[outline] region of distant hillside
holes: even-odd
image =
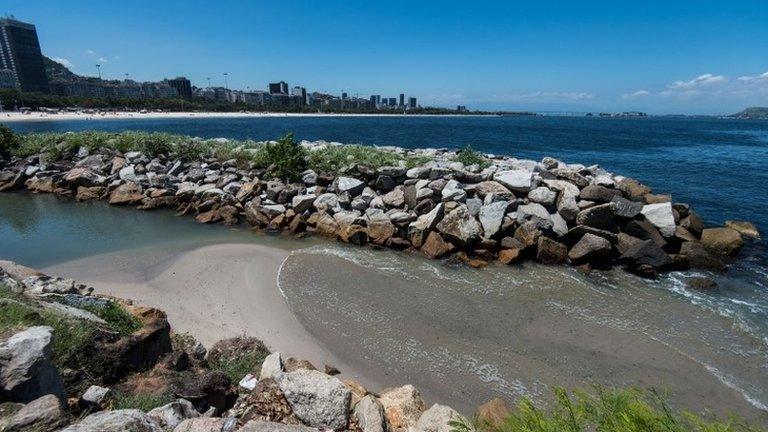
[[[768,119],[768,107],[749,107],[738,113],[730,115],[731,117],[747,119]]]
[[[43,60],[47,76],[50,82],[68,82],[75,81],[79,76],[72,72],[65,66],[43,55]]]

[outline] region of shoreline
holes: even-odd
[[[136,120],[185,119],[234,118],[261,118],[298,117],[496,117],[496,114],[411,114],[393,113],[389,114],[377,113],[295,113],[273,112],[150,112],[144,113],[124,111],[87,114],[81,113],[71,113],[55,114],[36,112],[25,114],[18,112],[0,112],[0,123],[60,121]]]
[[[320,368],[328,364],[339,369],[343,377],[355,379],[369,388],[384,389],[381,383],[349,365],[343,357],[333,353],[305,329],[289,308],[278,286],[277,279],[281,266],[291,252],[273,247],[243,243],[222,243],[213,245],[164,248],[147,248],[138,253],[136,249],[96,255],[56,264],[40,269],[43,273],[76,280],[94,288],[96,293],[121,298],[165,311],[173,329],[178,333],[188,333],[207,347],[222,339],[246,335],[261,339],[272,352],[281,352],[310,361]]]

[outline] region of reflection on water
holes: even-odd
[[[513,268],[496,266],[480,271],[449,268],[438,262],[406,254],[327,244],[293,252],[284,264],[278,280],[287,302],[308,329],[337,350],[350,353],[360,363],[375,369],[385,365],[383,373],[414,381],[432,395],[449,396],[449,402],[468,409],[496,395],[510,399],[523,394],[542,401],[552,385],[585,386],[593,384],[667,387],[684,406],[742,411],[746,405],[767,411],[768,391],[768,348],[764,340],[764,327],[744,326],[718,308],[730,300],[720,293],[714,301],[703,300],[706,295],[683,292],[682,282],[687,275],[674,274],[653,283],[618,271],[598,272],[586,277],[570,268],[529,264]]]

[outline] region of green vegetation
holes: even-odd
[[[116,410],[121,409],[138,409],[145,412],[149,411],[154,408],[162,406],[174,401],[175,399],[172,394],[164,393],[140,393],[132,394],[119,392],[115,394],[115,398],[112,405],[112,409]]]
[[[242,355],[233,357],[223,356],[209,362],[209,369],[215,371],[220,371],[227,375],[231,381],[237,383],[246,375],[259,368],[261,364],[269,353],[260,351],[255,351]]]
[[[13,152],[17,150],[20,144],[20,140],[19,136],[14,133],[11,129],[3,125],[0,125],[0,157],[7,157]]]
[[[738,113],[732,115],[729,117],[733,117],[745,119],[768,119],[768,107],[749,107]]]
[[[469,145],[458,151],[456,155],[453,160],[462,163],[466,166],[477,165],[481,168],[485,168],[491,164],[489,160],[482,154],[476,151]]]
[[[708,420],[687,412],[676,412],[672,410],[661,395],[654,391],[596,389],[596,395],[580,390],[569,393],[561,388],[553,388],[555,398],[554,405],[549,411],[538,408],[527,398],[521,401],[501,425],[494,425],[485,420],[471,421],[461,418],[451,422],[453,432],[585,432],[589,431],[612,432],[737,432],[762,431],[733,418],[726,421]]]
[[[7,286],[0,285],[0,334],[15,332],[31,326],[49,326],[53,328],[53,360],[56,365],[62,367],[69,364],[77,364],[79,357],[86,351],[84,347],[91,343],[95,329],[93,325],[85,321],[67,317],[48,309],[38,307],[31,301],[20,294],[13,293]]]
[[[256,165],[260,167],[269,168],[269,172],[275,177],[282,179],[296,180],[307,167],[306,156],[306,150],[293,140],[293,134],[289,133],[274,143],[267,143],[261,146],[253,155],[253,160]]]
[[[401,154],[394,152],[373,147],[360,145],[346,145],[342,146],[329,146],[325,148],[311,151],[309,155],[309,167],[314,170],[321,173],[331,173],[336,172],[345,166],[358,165],[374,168],[378,168],[384,166],[398,166],[402,163],[409,168],[428,162],[430,158],[422,156],[417,156]]]
[[[141,324],[138,319],[133,316],[120,305],[116,302],[112,301],[105,307],[88,307],[82,308],[93,313],[107,322],[108,327],[112,330],[122,335],[129,335],[141,328]]]

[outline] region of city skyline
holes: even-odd
[[[768,63],[761,53],[768,52],[768,29],[763,25],[768,15],[758,2],[742,2],[737,5],[715,2],[650,3],[618,11],[607,3],[591,2],[578,10],[568,4],[508,6],[493,2],[469,6],[449,2],[441,5],[440,23],[430,16],[431,4],[409,5],[397,2],[386,7],[368,5],[353,9],[331,1],[321,6],[305,2],[284,3],[234,4],[212,12],[209,8],[185,3],[96,5],[75,2],[62,5],[54,2],[9,0],[0,13],[13,13],[19,20],[36,23],[44,54],[71,67],[75,73],[121,80],[127,74],[138,81],[153,81],[184,74],[197,86],[218,85],[233,88],[264,88],[264,83],[282,80],[331,94],[398,95],[405,89],[419,96],[422,104],[450,107],[465,105],[475,109],[539,110],[640,110],[656,113],[730,113],[768,99]]]

